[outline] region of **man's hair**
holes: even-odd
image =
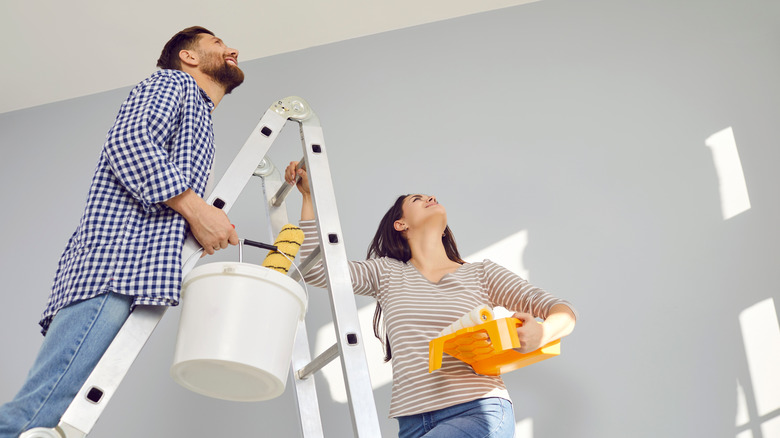
[[[180,50],[189,50],[193,48],[198,40],[200,34],[206,34],[214,36],[214,33],[200,26],[193,26],[180,31],[171,38],[165,45],[157,62],[157,67],[164,69],[171,69],[182,70],[179,55]]]

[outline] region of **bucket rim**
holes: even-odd
[[[181,290],[183,295],[185,289],[194,281],[203,278],[213,276],[243,276],[274,283],[290,292],[300,300],[303,306],[303,311],[300,319],[303,320],[308,309],[308,294],[300,283],[294,280],[288,276],[270,268],[251,263],[228,261],[223,261],[219,262],[214,262],[198,266],[188,273],[183,279],[181,285]]]

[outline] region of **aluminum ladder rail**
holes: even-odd
[[[267,213],[273,239],[287,222],[284,199],[291,186],[282,183],[279,172],[265,156],[287,120],[299,122],[304,154],[303,162],[307,163],[319,234],[320,247],[298,267],[304,272],[321,258],[325,267],[338,343],[311,362],[305,321],[301,321],[297,331],[291,364],[303,436],[309,438],[324,437],[314,381],[310,375],[340,354],[355,436],[370,438],[381,436],[348,268],[321,128],[318,119],[306,101],[296,96],[291,96],[274,103],[265,113],[213,191],[206,198],[206,202],[228,212],[253,175],[263,178],[264,193],[269,202]],[[130,315],[68,408],[55,428],[35,428],[22,433],[19,438],[83,438],[89,434],[97,421],[166,311],[165,306],[139,306]],[[182,273],[186,276],[197,263],[202,250],[191,234],[185,241],[182,252]]]

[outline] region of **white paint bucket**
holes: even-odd
[[[284,392],[298,323],[305,317],[307,298],[301,286],[289,277],[271,269],[252,264],[231,262],[217,262],[195,268],[184,279],[182,287],[182,306],[174,362],[170,371],[174,380],[185,388],[210,397],[234,401],[261,401],[279,396]]]

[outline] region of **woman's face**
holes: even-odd
[[[406,196],[403,202],[402,207],[403,215],[401,219],[395,222],[395,228],[399,231],[406,231],[410,229],[414,229],[433,221],[437,224],[440,224],[442,228],[446,227],[446,211],[444,207],[438,203],[435,197],[431,195],[417,194]]]

